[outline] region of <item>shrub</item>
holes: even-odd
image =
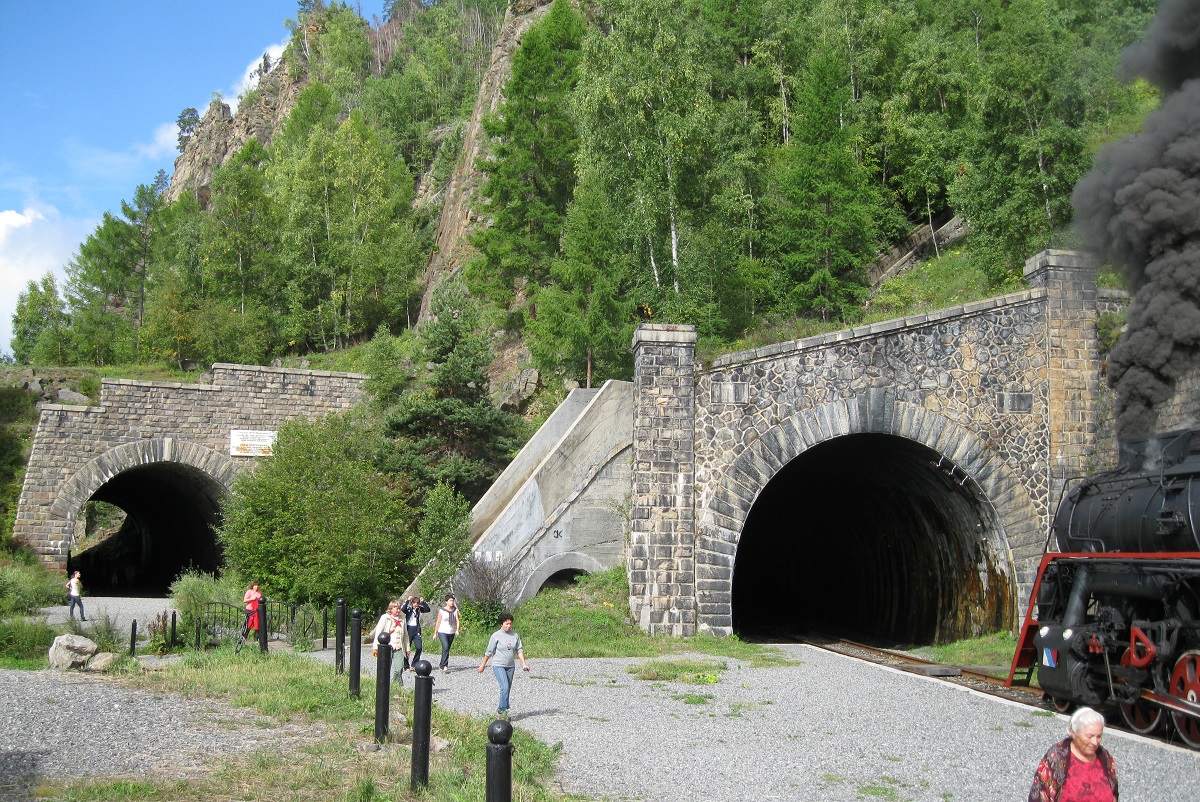
[[[55,637],[54,631],[43,621],[31,621],[18,618],[0,621],[0,657],[6,658],[25,659],[45,657]]]
[[[490,633],[498,627],[498,618],[506,609],[501,601],[461,599],[459,607],[460,625],[465,629],[479,633]]]
[[[10,614],[29,615],[35,614],[43,607],[64,603],[65,595],[65,581],[39,564],[24,564],[15,562],[11,564],[0,566],[0,615]]]
[[[173,605],[180,613],[180,629],[184,632],[192,632],[210,602],[223,602],[237,605],[240,609],[245,589],[248,585],[236,571],[227,570],[220,577],[195,569],[187,569],[170,585],[170,593]]]
[[[170,615],[166,610],[156,615],[150,622],[147,628],[148,649],[155,654],[162,655],[169,653],[173,649],[174,645],[171,640],[170,623]]]
[[[105,613],[98,618],[92,618],[85,624],[73,620],[67,623],[66,628],[69,633],[84,636],[96,644],[99,652],[107,652],[118,653],[127,652],[128,648],[129,629],[122,630],[118,617]]]

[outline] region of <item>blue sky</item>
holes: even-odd
[[[11,320],[19,293],[49,270],[57,275],[62,290],[66,264],[106,210],[116,213],[138,184],[152,182],[159,168],[171,174],[177,153],[175,122],[183,108],[194,107],[202,113],[216,91],[232,103],[264,52],[279,53],[289,36],[284,21],[296,16],[297,0],[119,0],[113,3],[0,1],[0,351],[11,354]],[[385,0],[374,0],[356,5],[367,19],[381,15]]]

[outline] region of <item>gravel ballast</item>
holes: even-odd
[[[640,681],[626,670],[644,659],[538,659],[536,643],[526,643],[532,672],[517,672],[511,699],[513,724],[550,744],[561,744],[558,781],[564,790],[600,798],[654,802],[731,802],[749,799],[848,802],[861,799],[1005,801],[1025,799],[1035,766],[1047,748],[1065,735],[1066,718],[968,691],[939,681],[862,662],[801,645],[781,646],[795,665],[754,669],[741,661],[697,655],[686,657],[727,665],[714,685]],[[175,776],[197,770],[203,755],[254,748],[279,739],[278,729],[257,729],[261,739],[249,744],[243,728],[212,726],[237,716],[220,704],[129,690],[76,673],[0,671],[0,774],[11,789],[36,777],[127,775],[159,770]],[[1108,729],[1104,740],[1119,765],[1123,799],[1153,802],[1200,799],[1200,753]],[[478,655],[453,655],[449,674],[434,670],[434,703],[480,717],[480,739],[494,714],[499,692],[490,668],[477,674]],[[363,672],[373,675],[374,661],[364,649]],[[333,664],[332,651],[313,653],[314,658]],[[161,598],[147,608],[151,616],[164,608]],[[402,682],[411,689],[415,675],[406,673]],[[436,641],[425,658],[438,659]],[[132,616],[113,606],[126,624]]]

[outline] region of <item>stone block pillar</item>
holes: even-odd
[[[630,609],[633,620],[652,635],[689,636],[696,633],[694,484],[695,480],[694,426],[695,414],[694,352],[697,333],[691,325],[643,324],[636,331],[632,342],[635,359],[633,461],[631,508],[631,537],[627,567],[630,590]]]
[[[1048,249],[1032,257],[1026,262],[1024,273],[1030,287],[1046,289],[1048,416],[1049,517],[1053,514],[1065,480],[1095,471],[1100,464],[1111,461],[1105,454],[1099,461],[1097,451],[1113,451],[1112,444],[1098,443],[1097,398],[1100,391],[1100,363],[1096,325],[1098,313],[1096,280],[1097,264],[1089,253]]]

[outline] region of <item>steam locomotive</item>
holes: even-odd
[[[1052,527],[1062,552],[1046,552],[1041,562],[1008,683],[1028,684],[1036,668],[1038,684],[1062,712],[1075,705],[1115,706],[1128,728],[1146,735],[1169,726],[1190,748],[1200,748],[1200,429],[1166,433],[1136,440],[1123,446],[1118,469],[1083,480],[1064,496]]]

